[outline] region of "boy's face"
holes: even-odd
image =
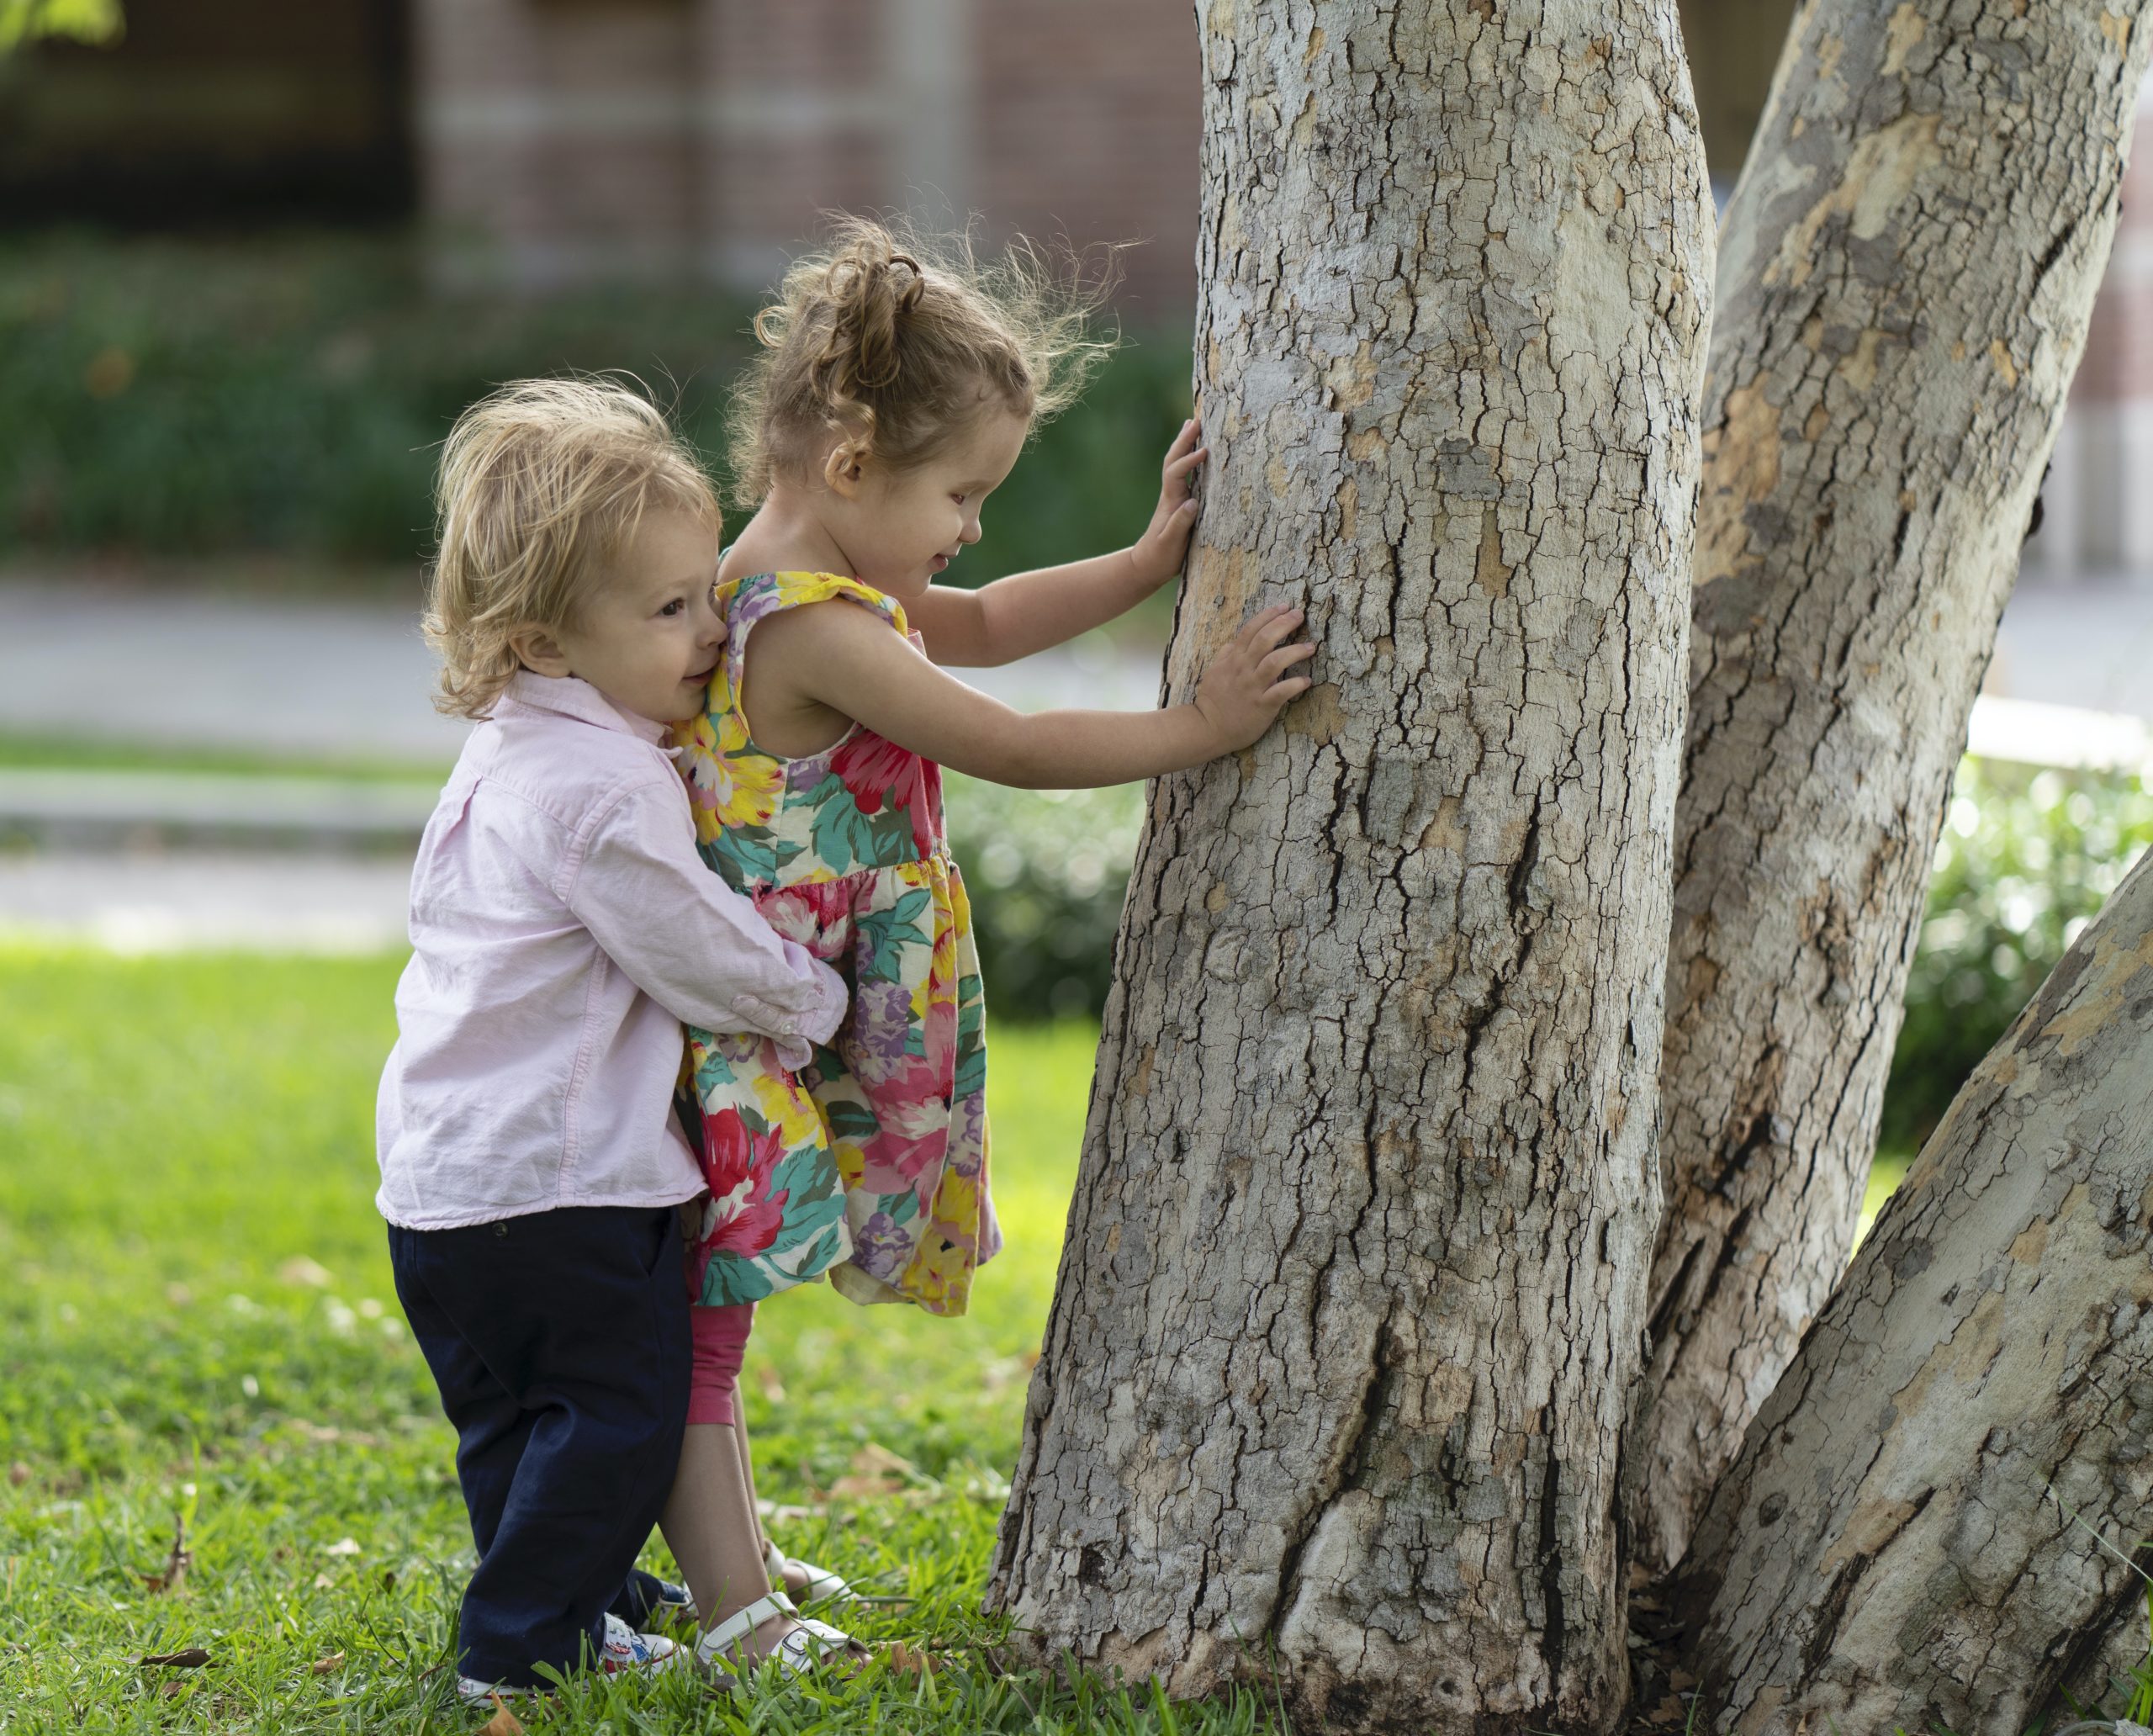
[[[579,676],[618,708],[662,725],[691,717],[701,709],[706,686],[720,658],[725,634],[711,596],[719,556],[720,527],[691,512],[670,508],[647,511],[606,578],[593,585],[569,622],[553,632],[520,636],[516,647],[524,664],[542,675]]]
[[[869,457],[847,487],[840,482],[831,529],[860,579],[902,602],[918,599],[965,548],[981,539],[981,505],[1012,471],[1029,432],[1029,419],[997,406],[983,409],[972,426],[943,453],[917,468],[893,474],[880,469]]]

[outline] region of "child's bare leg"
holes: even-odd
[[[751,1509],[757,1513],[759,1546],[766,1557],[769,1545],[765,1535],[760,1531],[750,1446],[743,1407],[736,1401],[733,1429],[738,1453],[742,1474],[748,1489]],[[803,1565],[787,1558],[781,1589],[794,1597],[806,1596],[812,1577]]]
[[[747,1488],[751,1512],[754,1516],[758,1547],[767,1553],[767,1538],[760,1526],[759,1504],[743,1405],[736,1395],[733,1430],[742,1476]]]
[[[661,1529],[690,1585],[706,1628],[714,1626],[768,1593],[770,1585],[750,1485],[746,1479],[733,1424],[690,1423],[685,1431],[679,1471],[660,1521]],[[772,1617],[740,1643],[740,1649],[749,1657],[764,1655],[790,1626],[782,1617]]]

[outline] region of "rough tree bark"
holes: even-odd
[[[1798,16],[1767,111],[1724,225],[1705,415],[1687,750],[1678,819],[1662,1093],[1667,1203],[1653,1277],[1653,1353],[1632,1507],[1640,1559],[1664,1571],[1681,1559],[1697,1511],[1846,1262],[1872,1153],[1881,1099],[1941,815],[2110,243],[2129,123],[2146,57],[2141,0],[1814,0]]]
[[[1122,928],[1076,1198],[990,1593],[1049,1649],[1202,1692],[1272,1649],[1290,1695],[1315,1728],[1606,1728],[1627,1692],[1616,1487],[1627,1399],[1638,1363],[1657,1188],[1653,1106],[1711,220],[1672,0],[1443,0],[1409,5],[1213,0],[1202,17],[1205,117],[1198,389],[1213,471],[1167,672],[1173,696],[1259,601],[1307,600],[1320,685],[1255,750],[1157,785]]]
[[[1723,1730],[1753,1731],[2021,1730],[2134,1601],[2142,1632],[2144,1581],[2124,1558],[2144,1536],[2153,1481],[2153,1268],[2145,1254],[2153,1198],[2153,860],[2134,871],[1959,1096],[1780,1383],[1699,1527],[1706,1697]]]

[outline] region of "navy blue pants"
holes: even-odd
[[[479,1561],[463,1600],[458,1652],[461,1673],[483,1680],[532,1686],[538,1664],[568,1671],[596,1654],[607,1609],[638,1621],[654,1596],[656,1581],[630,1570],[666,1500],[679,1463],[689,1394],[690,1347],[681,1241],[674,1209],[574,1207],[448,1231],[388,1230],[397,1292],[459,1438],[456,1463]]]

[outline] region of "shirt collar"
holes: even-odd
[[[578,677],[553,678],[526,670],[516,672],[503,696],[512,706],[564,716],[605,729],[630,734],[653,745],[662,745],[668,733],[666,726],[617,708],[590,684]]]

